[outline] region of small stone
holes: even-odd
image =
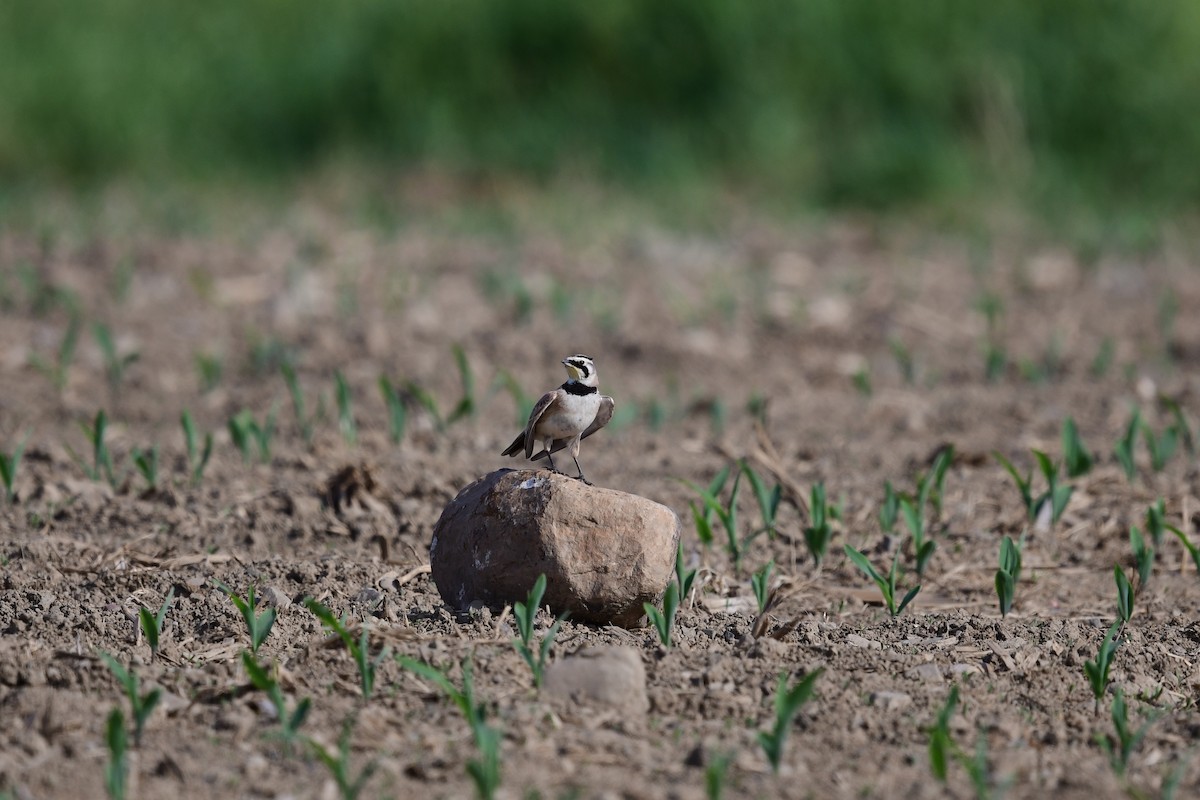
[[[431,574],[444,601],[453,608],[466,611],[475,600],[495,607],[524,600],[540,574],[547,575],[545,601],[555,615],[568,611],[572,621],[636,627],[644,616],[643,603],[657,603],[673,576],[681,523],[670,508],[635,495],[587,485],[567,476],[543,470],[502,470],[493,472],[469,485],[445,508],[434,529],[430,553]]]
[[[911,696],[902,692],[890,691],[878,691],[870,695],[870,701],[871,705],[876,706],[888,711],[901,709],[911,705],[912,701]]]
[[[878,642],[854,633],[852,633],[846,636],[846,643],[855,647],[867,649],[882,650],[882,645]]]
[[[637,649],[624,646],[607,646],[582,649],[576,653],[552,664],[546,669],[543,682],[543,690],[548,695],[582,706],[600,706],[613,709],[625,714],[644,715],[649,708],[644,667]]]
[[[941,669],[936,663],[928,662],[916,666],[910,669],[905,673],[906,677],[925,683],[934,684],[942,684],[944,681]]]
[[[264,604],[270,607],[281,611],[287,609],[292,605],[292,601],[290,597],[278,588],[272,586],[268,586],[259,592],[259,597]]]

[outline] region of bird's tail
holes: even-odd
[[[501,455],[506,456],[514,456],[524,451],[525,447],[525,432],[521,432],[507,449],[504,450]]]

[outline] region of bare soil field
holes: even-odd
[[[325,798],[342,796],[313,744],[281,742],[277,710],[246,673],[247,626],[217,580],[243,595],[251,585],[279,616],[256,658],[282,689],[288,710],[307,697],[312,709],[298,732],[334,754],[346,729],[350,775],[370,769],[361,797],[471,797],[477,748],[462,711],[433,683],[398,664],[403,656],[440,668],[459,687],[469,658],[476,695],[499,738],[500,797],[1050,797],[1195,796],[1199,795],[1200,576],[1177,537],[1167,532],[1112,658],[1111,685],[1097,704],[1085,672],[1118,614],[1113,565],[1137,574],[1128,530],[1162,497],[1168,523],[1200,543],[1200,469],[1190,441],[1200,436],[1200,278],[1196,253],[1176,244],[1144,257],[929,236],[852,220],[790,225],[734,210],[722,224],[679,230],[586,198],[556,208],[517,195],[479,211],[430,190],[416,212],[379,220],[346,204],[299,201],[283,213],[163,227],[77,222],[50,212],[44,225],[8,225],[0,234],[0,453],[24,444],[11,503],[0,503],[0,791],[16,799],[102,797],[111,756],[105,724],[116,707],[132,729],[130,702],[101,654],[108,654],[162,696],[126,757],[129,798]],[[646,671],[649,711],[643,716],[567,704],[540,693],[518,651],[512,611],[480,608],[461,615],[444,606],[427,572],[431,531],[446,503],[475,478],[515,462],[499,457],[538,394],[565,379],[559,360],[578,351],[596,358],[602,391],[617,398],[614,423],[584,443],[581,461],[594,483],[665,503],[682,517],[684,564],[698,570],[668,649],[652,626],[629,630],[563,622],[550,662],[597,643],[636,647]],[[690,504],[722,468],[744,458],[782,496],[775,534],[753,537],[737,570],[718,522],[711,547],[699,541]],[[913,603],[892,619],[873,584],[842,552],[849,543],[884,571],[899,553],[901,594],[917,582],[913,544],[903,518],[888,532],[880,523],[885,481],[910,496],[945,447],[954,447],[939,503],[925,508],[925,534],[936,544]],[[1057,480],[1074,488],[1060,519],[1032,519],[996,450],[1046,488],[1030,450],[1063,459],[1062,424],[1070,416],[1096,461],[1089,472]],[[781,672],[791,685],[819,668],[814,694],[791,722],[778,773],[757,738],[771,728]],[[349,651],[302,603],[311,596],[366,636],[377,677],[367,698]],[[1141,434],[1130,479],[1113,453],[1135,407],[1156,438],[1175,426],[1175,453],[1156,466]],[[838,513],[819,569],[805,544],[811,488],[819,483]],[[1025,542],[1012,612],[1001,618],[994,585],[1003,536]],[[931,772],[928,741],[953,685],[961,698],[946,727],[954,744],[944,785]],[[252,442],[244,459],[227,423],[244,410],[273,429],[264,459]],[[179,420],[185,409],[214,442],[210,461],[195,481]],[[1106,744],[1117,736],[1110,709],[1119,689],[1135,734],[1122,776]],[[773,559],[771,606],[760,620],[750,576]],[[761,525],[754,493],[743,484],[736,531],[745,538]],[[156,653],[139,625],[139,608],[158,611],[170,594]],[[96,464],[90,429],[103,409],[112,477]],[[388,377],[406,412],[398,442],[379,378]],[[155,487],[133,461],[158,446]],[[291,364],[305,404],[298,416],[281,365]],[[62,346],[77,316],[77,346]]]

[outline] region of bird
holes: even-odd
[[[575,354],[560,361],[568,373],[568,380],[558,388],[543,394],[532,409],[525,428],[502,453],[503,456],[515,456],[523,451],[526,458],[534,460],[546,458],[554,472],[562,474],[554,465],[552,454],[566,448],[574,460],[579,473],[575,478],[591,486],[578,461],[580,442],[610,422],[616,403],[611,396],[599,394],[597,373],[594,360],[587,355]],[[545,448],[536,455],[533,454],[534,446],[540,442]]]

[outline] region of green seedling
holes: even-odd
[[[267,639],[276,620],[277,613],[274,608],[268,607],[260,614],[256,612],[257,602],[254,584],[248,586],[246,599],[239,596],[229,587],[221,581],[214,579],[214,584],[228,596],[238,610],[246,625],[251,641],[251,653],[256,656],[261,646]]]
[[[1062,431],[1063,457],[1066,470],[1069,478],[1076,478],[1089,472],[1094,464],[1094,458],[1083,443],[1074,420],[1068,416],[1064,421]]]
[[[161,607],[156,613],[144,607],[139,607],[139,621],[141,629],[151,649],[152,657],[157,657],[159,649],[159,643],[167,612],[174,598],[174,585],[169,591]]]
[[[157,445],[152,445],[148,450],[132,449],[131,458],[137,470],[146,482],[149,489],[157,489],[158,483],[158,472],[159,450]]]
[[[199,439],[194,419],[189,411],[185,410],[181,415],[181,422],[186,448],[189,479],[192,485],[199,485],[212,453],[214,440],[211,432],[205,432],[203,446],[199,447]]]
[[[728,505],[722,504],[716,494],[687,481],[683,482],[699,493],[705,506],[704,516],[698,515],[693,505],[693,515],[697,522],[697,531],[703,543],[708,536],[708,542],[712,541],[712,529],[708,513],[715,513],[722,524],[726,537],[726,549],[734,565],[735,571],[740,573],[743,559],[749,546],[765,529],[756,530],[743,537],[739,536],[738,529],[737,509],[741,488],[742,470],[738,469],[735,475]],[[719,473],[722,487],[725,478]],[[713,485],[718,485],[715,479]]]
[[[837,518],[837,511],[826,502],[826,490],[823,483],[818,482],[811,488],[810,523],[803,531],[806,544],[817,568],[819,569],[833,535],[833,530],[829,522],[830,517]]]
[[[138,360],[139,354],[135,352],[122,355],[118,351],[108,327],[102,323],[94,323],[93,332],[100,348],[105,362],[105,372],[111,393],[115,396],[118,394],[127,369]]]
[[[724,794],[724,790],[728,769],[733,757],[729,754],[720,754],[712,757],[705,768],[705,790],[707,800],[721,800]]]
[[[1114,575],[1117,591],[1117,609],[1119,621],[1124,624],[1129,622],[1134,612],[1134,604],[1135,594],[1131,583],[1122,569],[1119,565],[1114,565]]]
[[[1171,531],[1179,540],[1181,544],[1189,554],[1199,574],[1200,572],[1200,547],[1191,543],[1187,536],[1183,531],[1176,527],[1168,525],[1167,529]]]
[[[1015,594],[1015,588],[1019,580],[1021,568],[1021,546],[1006,535],[1001,542],[999,554],[999,567],[995,575],[995,587],[1002,617],[1006,617],[1011,609]]]
[[[843,547],[845,553],[860,570],[875,582],[880,591],[886,607],[893,618],[899,615],[904,609],[917,595],[921,588],[920,584],[910,588],[897,605],[896,598],[898,573],[899,553],[894,556],[891,567],[887,576],[883,576],[862,553],[846,543]]]
[[[929,471],[917,479],[918,509],[922,515],[928,504],[932,503],[936,516],[940,518],[943,509],[944,481],[949,468],[953,461],[955,451],[953,446],[946,446],[940,450]]]
[[[1155,719],[1151,717],[1139,728],[1135,731],[1129,720],[1128,709],[1123,692],[1119,687],[1114,690],[1114,697],[1111,708],[1111,714],[1115,734],[1096,734],[1096,741],[1106,753],[1114,773],[1120,778],[1124,778],[1133,752],[1144,738]]]
[[[297,427],[307,446],[311,446],[315,433],[315,417],[308,414],[304,395],[294,366],[289,362],[285,361],[280,366],[280,370],[288,390]]]
[[[1106,337],[1102,340],[1096,355],[1089,366],[1089,371],[1093,377],[1098,378],[1104,377],[1108,372],[1111,367],[1115,354],[1115,346],[1112,337]]]
[[[456,343],[452,348],[453,355],[459,372],[462,389],[462,397],[447,418],[447,424],[452,424],[464,418],[472,416],[476,413],[477,407],[475,396],[475,383],[472,370],[464,349]]]
[[[758,611],[760,615],[765,612],[770,592],[769,584],[772,571],[775,565],[773,558],[751,576],[752,589],[756,600]]]
[[[106,413],[102,409],[96,413],[92,426],[81,422],[82,430],[92,444],[93,458],[90,466],[79,457],[68,446],[67,451],[78,466],[82,469],[90,480],[97,481],[104,479],[114,488],[120,482],[111,453],[107,447],[106,436],[108,422]]]
[[[28,435],[25,435],[11,453],[0,453],[0,480],[3,484],[6,502],[13,505],[16,497],[14,485],[20,465]]]
[[[292,711],[288,712],[282,688],[273,674],[259,663],[250,651],[243,651],[241,656],[244,668],[253,686],[267,696],[273,707],[281,726],[280,736],[288,748],[299,739],[299,731],[311,709],[311,701],[308,697],[300,700]]]
[[[958,704],[959,696],[958,685],[953,685],[944,705],[939,711],[934,723],[927,731],[929,739],[928,748],[931,772],[938,781],[945,783],[947,779],[949,762],[955,751],[955,746],[949,731],[949,723]]]
[[[1036,508],[1032,492],[1032,471],[1028,472],[1023,476],[1018,472],[1016,468],[1004,455],[997,451],[993,451],[993,455],[1010,475],[1013,479],[1019,491],[1024,506],[1030,519],[1036,518]]]
[[[672,583],[666,588],[663,599],[663,607],[661,611],[652,603],[643,603],[644,610],[658,634],[660,643],[667,648],[671,648],[674,623],[680,600],[678,583]]]
[[[852,382],[855,389],[858,393],[864,397],[871,397],[873,393],[873,388],[870,373],[865,366],[857,370],[852,376]]]
[[[683,552],[682,542],[677,545],[677,556],[675,564],[676,583],[679,588],[679,598],[681,602],[687,599],[691,590],[697,574],[697,570],[687,568]]]
[[[109,760],[105,767],[105,785],[108,796],[113,800],[124,800],[127,794],[128,772],[128,743],[124,716],[120,708],[114,708],[107,717],[105,738],[109,751]]]
[[[340,371],[335,370],[335,395],[338,414],[339,428],[345,441],[348,445],[353,446],[357,443],[357,427],[352,408],[352,398],[349,386],[343,375]]]
[[[1167,426],[1162,433],[1156,435],[1148,423],[1142,421],[1141,431],[1150,459],[1151,467],[1154,472],[1161,472],[1174,454],[1179,442],[1179,432],[1174,424]]]
[[[270,443],[275,427],[275,410],[270,411],[261,426],[249,410],[243,410],[229,419],[228,428],[232,440],[242,455],[244,463],[249,463],[251,458],[251,446],[256,445],[260,463],[268,463],[271,457],[270,450]]]
[[[747,401],[746,406],[746,410],[750,418],[765,429],[769,429],[767,418],[769,407],[769,400],[766,396],[759,392],[754,392]]]
[[[534,642],[534,630],[535,620],[543,598],[547,584],[546,576],[541,573],[530,591],[525,602],[517,601],[513,606],[513,613],[517,626],[519,638],[513,641],[514,646],[529,666],[534,676],[535,686],[541,685],[548,655],[561,626],[562,618],[557,619],[542,638],[540,643]]]
[[[1098,652],[1097,659],[1085,661],[1084,670],[1095,699],[1095,712],[1099,712],[1099,704],[1104,695],[1111,680],[1110,675],[1113,657],[1116,650],[1123,642],[1118,636],[1118,632],[1121,626],[1121,622],[1116,622],[1108,630]]]
[[[1058,466],[1054,464],[1046,454],[1034,449],[1033,453],[1046,481],[1047,489],[1036,501],[1034,518],[1041,514],[1043,508],[1048,504],[1050,510],[1051,524],[1057,524],[1063,514],[1073,492],[1072,485],[1058,485]]]
[[[1173,427],[1177,434],[1179,440],[1188,454],[1194,456],[1196,452],[1196,443],[1189,424],[1179,402],[1172,398],[1160,395],[1159,400],[1171,415],[1173,419]]]
[[[517,427],[523,428],[527,421],[528,410],[532,408],[534,403],[531,397],[525,393],[520,384],[511,373],[502,369],[497,375],[493,385],[493,391],[498,387],[507,391],[512,399],[515,410],[515,418],[514,422]]]
[[[1151,546],[1136,526],[1130,526],[1130,543],[1134,557],[1138,580],[1137,589],[1139,594],[1147,584],[1152,573],[1155,555],[1155,547]]]
[[[1142,428],[1142,422],[1140,410],[1135,408],[1127,425],[1124,435],[1116,443],[1114,447],[1114,455],[1120,463],[1128,481],[1132,481],[1136,474],[1136,467],[1134,454],[1137,437]]]
[[[1009,360],[1007,352],[1003,346],[994,341],[988,341],[984,348],[985,370],[985,379],[990,382],[996,382],[1003,377],[1007,369]]]
[[[901,514],[910,533],[912,540],[916,570],[918,578],[922,578],[928,563],[936,548],[936,542],[930,538],[926,538],[923,516],[920,510],[922,506],[919,500],[916,504],[906,497],[900,499],[899,503]]]
[[[1154,504],[1148,507],[1145,517],[1146,530],[1150,535],[1156,550],[1161,549],[1165,533],[1169,527],[1166,521],[1166,515],[1165,502],[1163,498],[1159,498]]]
[[[48,363],[36,354],[31,355],[29,362],[51,382],[57,393],[61,396],[67,385],[68,373],[76,351],[81,325],[78,315],[72,314],[57,353],[53,364]]]
[[[387,376],[379,376],[378,386],[388,414],[389,436],[392,444],[399,444],[403,438],[407,421],[407,411],[401,393],[397,391]]]
[[[916,372],[914,359],[910,351],[904,343],[896,337],[889,338],[888,345],[890,350],[905,383],[911,385],[915,383]]]
[[[369,643],[369,630],[365,622],[360,623],[359,638],[356,640],[348,628],[345,619],[337,619],[328,608],[310,597],[305,599],[303,604],[331,631],[340,637],[351,655],[359,671],[361,691],[364,701],[370,698],[373,691],[378,664],[389,654],[386,646],[375,659],[370,658]]]
[[[718,498],[730,473],[730,467],[726,466],[719,471],[710,484],[707,490],[702,489],[689,481],[681,480],[681,482],[698,492],[702,497],[711,497],[714,501],[703,500],[699,506],[693,501],[689,501],[698,538],[705,548],[711,547],[715,538],[712,523],[712,515],[715,509],[720,509],[724,508],[716,498]]]
[[[812,696],[816,681],[824,670],[818,669],[807,675],[793,686],[788,687],[788,674],[784,672],[780,673],[774,705],[775,714],[772,729],[768,732],[759,732],[757,738],[767,757],[773,772],[778,773],[782,759],[787,736],[794,718],[800,709]]]
[[[884,490],[884,498],[880,508],[879,519],[881,531],[886,534],[894,533],[896,523],[899,516],[900,496],[889,481],[885,481]]]
[[[413,381],[408,381],[405,386],[404,392],[411,401],[421,408],[431,417],[437,430],[444,431],[447,426],[447,422],[442,416],[438,409],[437,404],[431,393]]]
[[[140,745],[145,724],[161,699],[162,691],[157,687],[143,694],[139,693],[139,684],[136,674],[124,667],[107,653],[101,652],[100,657],[112,672],[124,690],[129,701],[134,723],[134,736],[135,744]]]
[[[207,394],[216,388],[223,376],[223,364],[221,358],[217,355],[205,352],[195,354],[194,361],[201,394]]]
[[[471,662],[465,659],[462,665],[463,687],[460,691],[442,671],[407,657],[398,657],[397,661],[402,667],[435,684],[457,705],[471,729],[480,758],[468,762],[467,770],[475,786],[477,794],[483,800],[491,800],[499,787],[501,778],[499,753],[501,740],[500,732],[486,723],[486,707],[475,698]]]
[[[782,497],[782,486],[777,482],[773,488],[768,490],[766,484],[753,468],[743,460],[740,466],[750,483],[760,510],[763,526],[755,535],[760,532],[766,532],[771,539],[775,539],[777,513]]]
[[[351,721],[347,720],[339,737],[337,751],[333,753],[311,738],[306,741],[310,750],[328,770],[336,785],[342,800],[355,800],[377,769],[377,763],[372,761],[365,765],[356,777],[351,773],[350,758],[350,741],[352,729]]]

